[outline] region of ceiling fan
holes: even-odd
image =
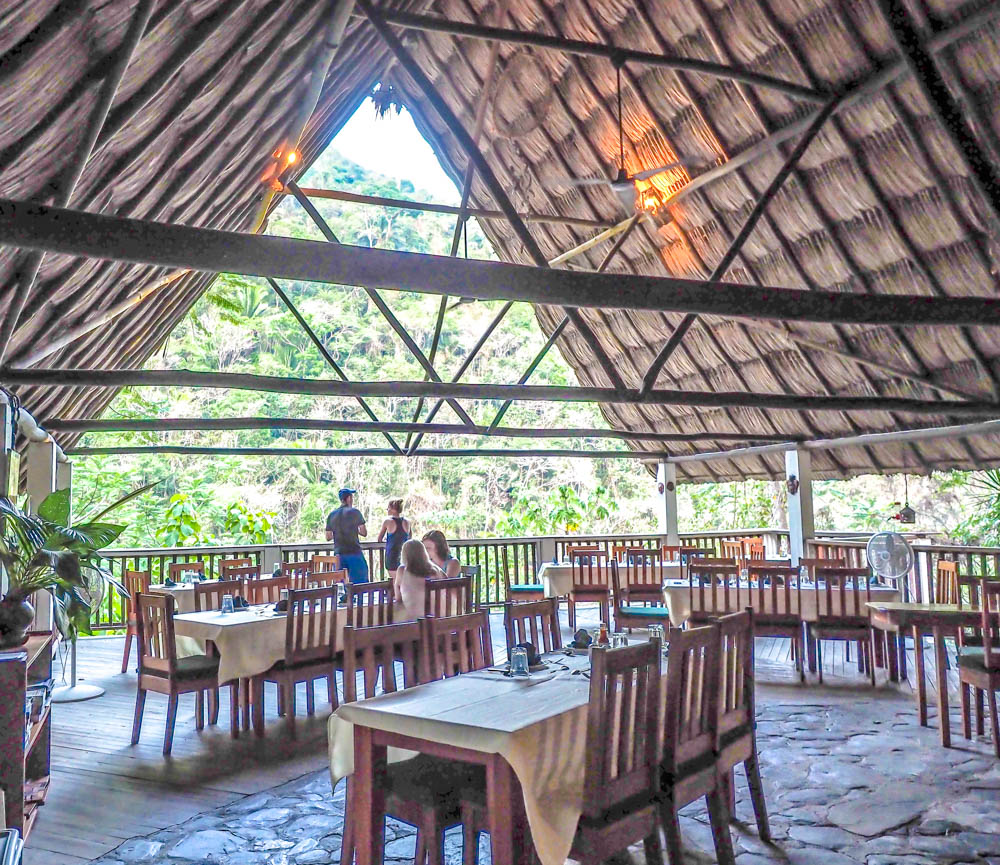
[[[636,181],[646,181],[657,175],[679,167],[688,167],[687,160],[679,160],[631,174],[626,171],[624,160],[624,137],[622,115],[621,65],[616,67],[617,79],[617,111],[619,142],[619,160],[617,174],[613,179],[603,178],[565,178],[547,183],[546,186],[609,186],[628,213],[641,208],[641,194]]]

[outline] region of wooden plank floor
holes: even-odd
[[[107,853],[123,841],[183,821],[238,798],[281,784],[326,765],[325,723],[329,710],[322,682],[317,689],[317,717],[304,718],[304,686],[300,686],[297,740],[289,741],[277,716],[274,690],[267,688],[268,734],[263,741],[248,733],[233,741],[229,733],[228,693],[224,690],[219,726],[199,733],[194,729],[194,695],[182,696],[171,759],[161,754],[166,699],[153,693],[147,699],[141,742],[133,748],[130,739],[135,693],[134,654],[129,673],[120,673],[123,637],[81,639],[78,655],[80,679],[103,686],[107,694],[89,702],[53,706],[52,788],[27,845],[24,865],[76,865]],[[815,699],[818,687],[814,676],[801,687],[791,661],[789,640],[759,639],[756,644],[761,701],[766,701],[769,686],[791,686],[804,699]],[[862,686],[865,680],[857,672],[854,646],[848,662],[843,642],[824,645],[825,691]],[[929,702],[935,701],[933,652],[927,651]],[[504,639],[501,618],[493,617],[494,641]],[[908,697],[912,689],[906,684],[891,687]],[[910,645],[908,663],[912,676],[914,654]],[[953,668],[950,676],[956,688],[958,679]],[[584,612],[580,624],[588,624]]]

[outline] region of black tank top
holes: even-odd
[[[401,554],[402,545],[410,538],[404,529],[402,517],[394,516],[390,518],[394,521],[394,531],[386,534],[385,541],[385,568],[393,570],[400,566]]]

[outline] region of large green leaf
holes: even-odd
[[[42,520],[62,526],[67,526],[70,520],[71,490],[67,488],[50,493],[42,502],[37,509],[37,516]]]
[[[98,521],[112,511],[146,492],[162,482],[158,480],[142,486],[120,498],[91,518],[90,522],[94,522]]]
[[[49,530],[45,540],[45,548],[51,550],[68,550],[85,555],[93,551],[106,547],[115,541],[125,529],[125,525],[93,522],[70,527],[50,524],[47,528]]]

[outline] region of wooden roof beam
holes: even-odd
[[[407,28],[535,47],[585,56],[602,57],[617,63],[628,63],[700,73],[714,77],[739,81],[757,86],[769,88],[793,97],[821,103],[828,101],[834,94],[739,67],[693,58],[685,58],[635,50],[540,33],[488,26],[405,12],[388,10],[380,13],[386,22]]]
[[[574,402],[722,407],[735,406],[791,410],[904,412],[920,415],[990,417],[1000,415],[1000,404],[982,401],[935,401],[893,397],[797,395],[750,392],[724,392],[677,390],[655,390],[642,395],[635,389],[620,390],[604,387],[577,387],[422,381],[379,381],[349,382],[313,379],[300,379],[246,374],[181,370],[106,369],[16,369],[0,368],[0,382],[8,386],[23,385],[95,387],[198,387],[235,389],[320,396],[363,397],[426,397],[451,399]]]
[[[312,448],[268,448],[165,445],[146,446],[98,447],[81,447],[68,450],[67,456],[78,457],[101,455],[147,455],[151,454],[235,456],[350,457],[397,457],[401,455],[389,448],[360,448],[338,449]],[[523,458],[527,457],[640,460],[655,461],[664,457],[657,453],[628,450],[605,450],[595,451],[564,449],[428,449],[419,453],[418,457],[510,457]]]
[[[358,194],[339,190],[331,190],[307,187],[300,187],[302,193],[308,197],[399,209],[455,215],[463,214],[480,219],[490,219],[507,220],[502,211],[481,208],[467,207],[463,210],[458,206]],[[544,223],[559,224],[577,227],[604,229],[615,225],[615,220],[600,220],[551,214],[528,212],[522,212],[518,214],[525,223]],[[285,185],[282,194],[292,194],[291,189]]]
[[[187,431],[278,430],[305,430],[396,433],[417,432],[429,434],[467,436],[491,436],[517,438],[596,438],[621,440],[672,442],[713,441],[754,441],[787,442],[801,437],[793,434],[757,434],[734,431],[729,432],[666,433],[662,432],[588,428],[527,428],[416,422],[355,421],[335,419],[248,417],[224,418],[169,418],[49,419],[43,425],[48,431],[69,433],[162,432]]]
[[[349,246],[306,240],[206,229],[55,208],[30,202],[0,199],[0,244],[72,255],[213,272],[222,272],[471,297],[484,300],[511,300],[562,306],[706,313],[749,318],[865,324],[1000,326],[1000,301],[991,298],[896,295],[865,295],[780,288],[676,278],[559,270]]]

